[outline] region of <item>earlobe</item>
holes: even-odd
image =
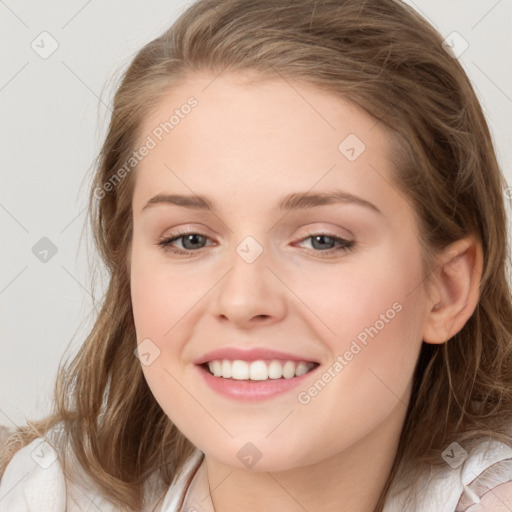
[[[435,298],[427,302],[427,313],[423,336],[425,342],[435,344],[441,344],[461,330],[476,308],[480,294],[480,283],[483,266],[483,253],[481,243],[475,235],[470,235],[451,244],[443,250],[438,259],[431,286],[436,291],[430,295]]]

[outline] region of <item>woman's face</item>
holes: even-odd
[[[411,206],[393,183],[392,149],[381,123],[353,104],[324,93],[310,85],[278,79],[254,84],[244,83],[242,75],[226,73],[217,77],[195,74],[166,95],[156,111],[144,121],[137,149],[141,160],[137,168],[133,202],[134,231],[131,252],[131,294],[142,369],[153,394],[167,415],[195,446],[222,463],[242,468],[257,462],[257,469],[277,471],[313,463],[352,447],[374,431],[403,422],[427,313],[417,227]],[[214,377],[201,362],[211,362]]]

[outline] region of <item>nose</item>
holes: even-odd
[[[271,270],[267,267],[269,263],[265,250],[256,259],[246,258],[243,252],[235,253],[231,261],[232,265],[230,270],[215,288],[215,293],[212,305],[212,313],[220,320],[224,322],[230,322],[238,328],[247,329],[257,325],[269,325],[279,321],[285,316],[287,311],[286,288],[277,276],[276,268]]]

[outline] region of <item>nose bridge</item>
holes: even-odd
[[[217,291],[214,309],[214,315],[225,317],[239,324],[245,324],[255,318],[280,318],[285,312],[286,307],[283,287],[266,266],[271,264],[268,260],[268,255],[262,244],[255,239],[255,237],[248,235],[235,248],[235,253],[231,260],[232,268],[220,283]]]

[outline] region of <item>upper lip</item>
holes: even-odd
[[[226,347],[211,351],[204,355],[194,361],[195,364],[200,365],[215,360],[221,360],[225,359],[230,360],[241,360],[245,361],[266,360],[273,360],[271,359],[290,361],[303,362],[313,362],[318,363],[315,360],[305,357],[265,348],[258,348],[244,349],[233,347]]]

